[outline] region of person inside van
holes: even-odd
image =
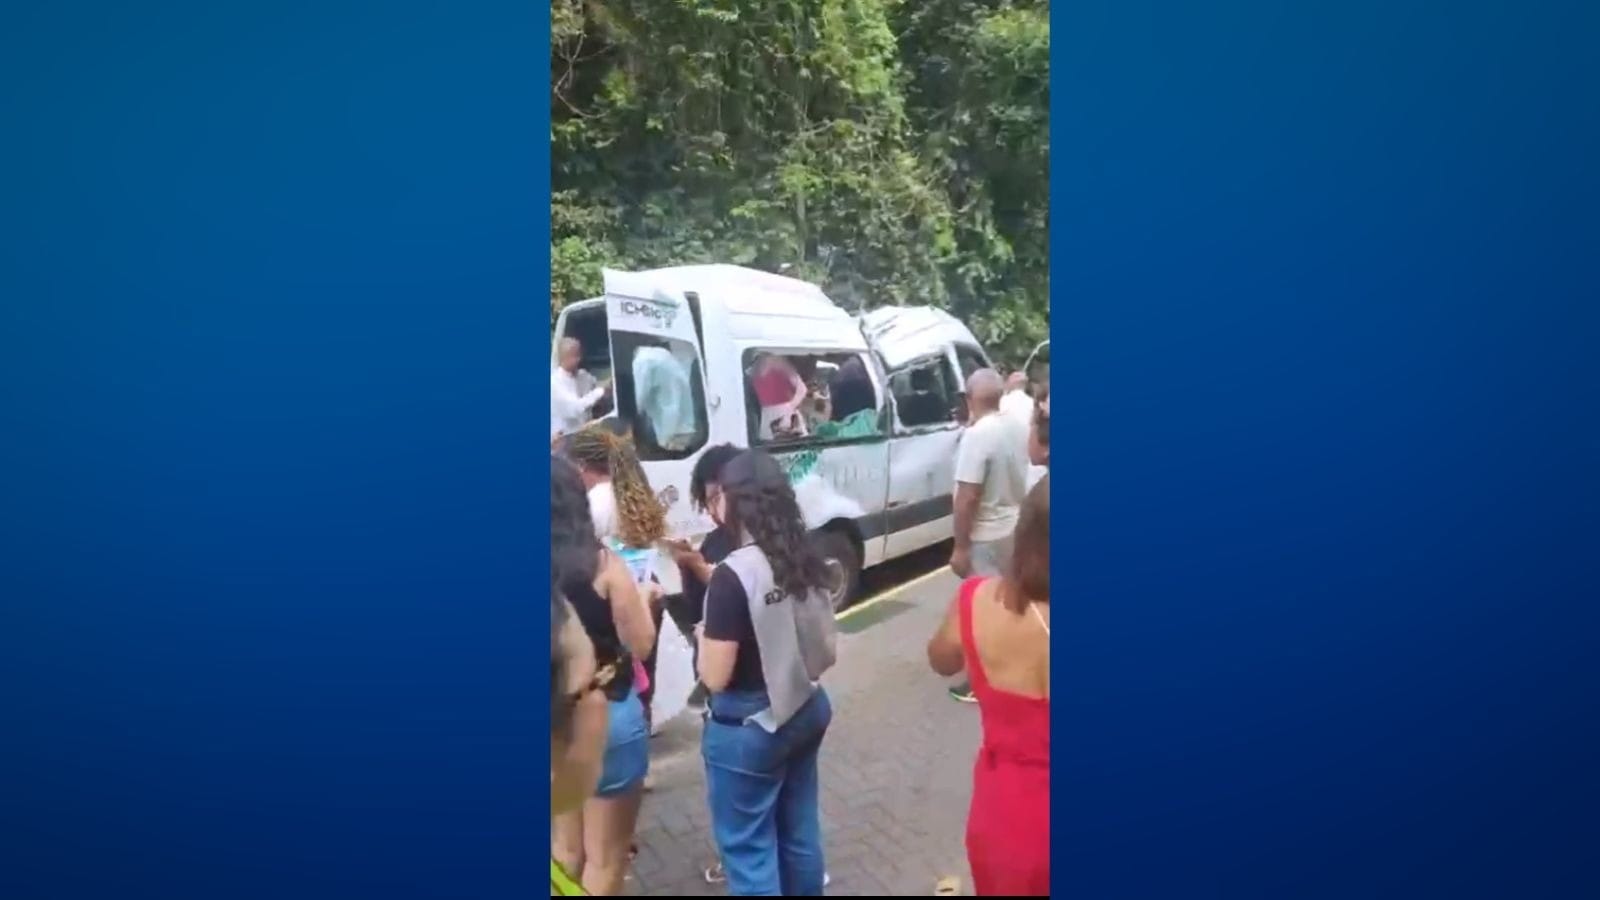
[[[924,365],[911,370],[909,374],[911,393],[899,401],[900,422],[907,427],[918,427],[942,423],[949,420],[945,401],[938,390],[937,379],[933,365]]]
[[[711,695],[702,743],[713,834],[732,896],[821,896],[826,880],[820,813],[819,751],[832,717],[831,703],[819,680],[835,661],[837,627],[827,595],[828,571],[808,534],[793,490],[779,462],[761,450],[744,450],[722,468],[716,516],[742,543],[717,567],[707,588],[698,670]]]
[[[647,428],[649,438],[656,446],[675,452],[682,451],[694,442],[697,429],[694,398],[691,384],[692,358],[688,351],[657,346],[642,346],[635,351],[631,368],[634,401],[641,427]]]
[[[762,354],[756,361],[750,373],[750,383],[760,411],[758,434],[763,441],[803,436],[807,433],[801,409],[807,395],[806,384],[788,357],[778,354]]]
[[[590,387],[592,380],[581,370],[582,346],[576,338],[563,337],[558,346],[558,364],[552,369],[551,394],[551,428],[552,440],[580,429],[590,420],[595,408],[604,398],[609,390],[609,384],[600,384]]]
[[[865,362],[860,355],[850,355],[838,368],[832,378],[831,390],[832,402],[832,421],[843,422],[859,412],[877,409],[877,396]]]

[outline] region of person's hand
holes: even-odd
[[[641,589],[644,593],[652,611],[660,611],[667,595],[665,590],[660,583],[653,581],[645,585]]]
[[[700,553],[689,546],[687,542],[676,541],[668,543],[668,549],[676,563],[683,566],[695,567],[705,563]]]
[[[949,564],[951,569],[958,577],[967,578],[972,574],[972,565],[970,548],[957,547],[953,552]]]

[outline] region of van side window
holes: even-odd
[[[858,353],[787,353],[776,350],[753,349],[744,355],[744,380],[751,445],[779,449],[880,439],[884,437],[883,401],[866,357]]]
[[[981,351],[973,347],[962,344],[955,344],[955,351],[960,364],[963,382],[975,372],[985,368],[989,368],[990,364]]]
[[[912,362],[890,373],[890,388],[894,396],[899,425],[904,428],[913,429],[955,424],[959,421],[962,392],[961,383],[946,355],[940,354]]]
[[[614,382],[618,416],[630,425],[640,459],[646,461],[682,459],[699,450],[708,441],[709,433],[704,384],[697,353],[692,344],[674,339],[619,331],[612,333]]]

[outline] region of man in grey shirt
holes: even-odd
[[[1004,573],[1010,561],[1013,534],[1027,489],[1028,459],[1028,426],[1018,418],[1000,413],[1004,382],[992,368],[975,371],[965,384],[970,422],[962,437],[956,461],[954,495],[954,550],[949,566],[959,577],[996,577]],[[969,685],[963,684],[951,689],[952,697],[965,702],[974,702]]]

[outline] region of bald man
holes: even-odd
[[[1013,535],[1026,494],[1028,426],[1000,410],[1005,384],[993,369],[980,369],[970,376],[966,385],[969,419],[957,453],[954,493],[954,550],[949,566],[959,577],[995,577],[1004,573],[1010,562]],[[949,689],[952,697],[963,702],[975,702],[969,684],[963,683]]]
[[[551,398],[551,427],[552,441],[562,435],[576,432],[588,423],[594,407],[606,394],[607,385],[598,386],[581,394],[578,380],[582,351],[581,344],[576,338],[567,337],[560,340],[558,347],[557,364],[552,371]]]

